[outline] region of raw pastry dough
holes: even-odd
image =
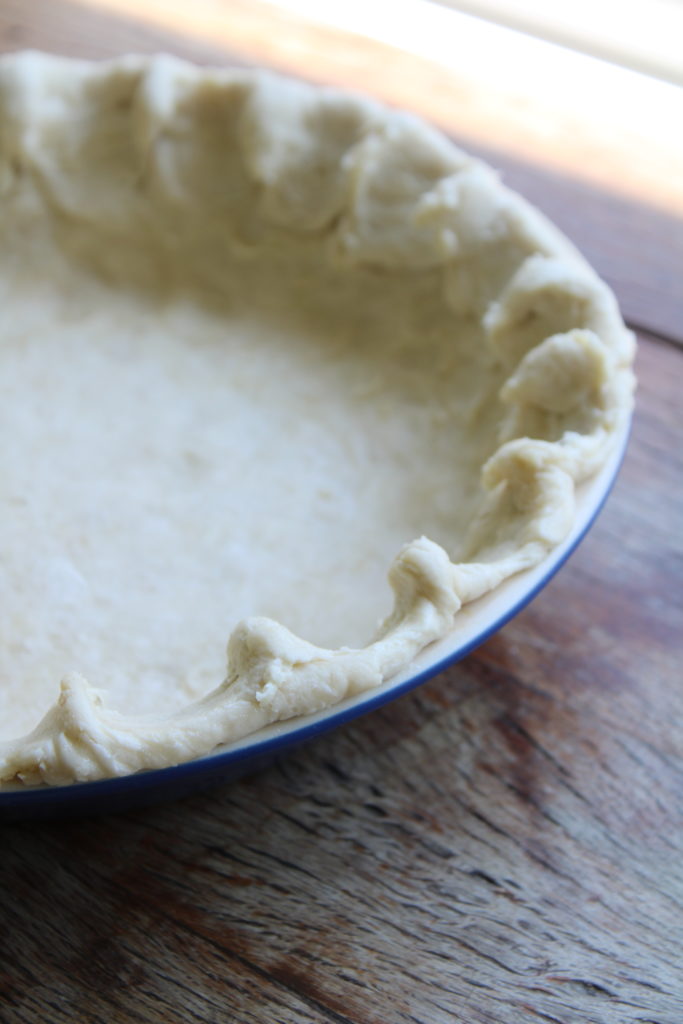
[[[200,755],[276,721],[324,709],[391,676],[433,640],[449,632],[458,609],[539,560],[565,537],[573,521],[575,485],[602,465],[631,406],[633,341],[607,288],[559,233],[484,167],[419,120],[367,100],[260,72],[201,70],[171,58],[126,58],[99,65],[25,53],[0,60],[0,380],[1,468],[0,781],[61,784],[168,766]]]

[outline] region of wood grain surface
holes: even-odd
[[[0,1021],[4,1024],[224,1024],[534,1024],[683,1024],[683,699],[680,628],[683,609],[683,446],[680,441],[683,364],[679,243],[660,204],[628,201],[535,161],[514,160],[508,153],[498,161],[511,183],[553,215],[608,277],[639,333],[638,402],[629,452],[608,507],[571,561],[528,608],[470,657],[398,701],[296,751],[252,777],[173,804],[91,820],[6,826],[0,834]],[[87,55],[161,48],[208,60],[252,60],[249,50],[202,47],[143,24],[55,1],[0,2],[0,48],[31,46]]]

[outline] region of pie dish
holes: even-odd
[[[562,234],[483,166],[422,121],[367,99],[257,71],[205,70],[168,57],[123,59],[97,64],[27,53],[0,59],[0,290],[4,315],[0,324],[3,537],[0,543],[0,595],[8,613],[0,626],[0,782],[7,788],[95,781],[180,765],[236,743],[258,745],[266,731],[391,688],[438,666],[470,608],[527,573],[526,597],[585,528],[612,479],[631,415],[633,342],[611,293]],[[590,504],[577,515],[577,492],[598,479]],[[514,596],[494,621],[521,602]]]

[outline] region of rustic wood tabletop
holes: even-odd
[[[264,63],[359,87],[429,113],[465,145],[500,166],[506,179],[561,225],[613,286],[639,339],[637,408],[628,456],[608,506],[579,550],[535,602],[468,658],[401,699],[276,761],[258,774],[173,804],[88,820],[6,826],[0,834],[0,1020],[5,1024],[236,1022],[240,1024],[526,1024],[681,1024],[683,1017],[683,697],[681,630],[683,563],[683,347],[683,204],[670,190],[672,169],[662,165],[637,178],[627,161],[612,190],[603,164],[593,180],[543,147],[532,125],[512,139],[501,107],[493,104],[480,117],[502,130],[475,137],[466,85],[414,58],[335,31],[311,28],[258,3],[214,1],[204,35],[171,16],[196,5],[168,2],[169,21],[134,15],[129,3],[0,0],[0,50],[32,47],[86,57],[162,49],[204,61]]]

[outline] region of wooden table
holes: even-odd
[[[683,1020],[683,700],[680,629],[683,598],[683,443],[680,411],[683,388],[682,215],[645,196],[625,198],[542,161],[480,145],[516,186],[560,222],[612,284],[640,338],[638,404],[630,449],[616,489],[597,525],[570,562],[531,606],[469,658],[391,705],[314,742],[250,778],[171,805],[88,821],[8,826],[0,834],[0,1019],[4,1024],[237,1022],[241,1024],[527,1024],[681,1024]],[[204,60],[265,60],[320,70],[329,52],[329,79],[348,78],[381,95],[396,69],[379,49],[321,36],[288,23],[269,35],[261,30],[275,14],[244,2],[218,4],[235,37],[231,52],[224,38],[201,41],[125,15],[49,0],[0,2],[0,48],[37,47],[97,57],[125,50],[169,49]],[[411,84],[417,104],[428,100],[429,82],[416,73]],[[458,137],[457,109],[448,128]]]

